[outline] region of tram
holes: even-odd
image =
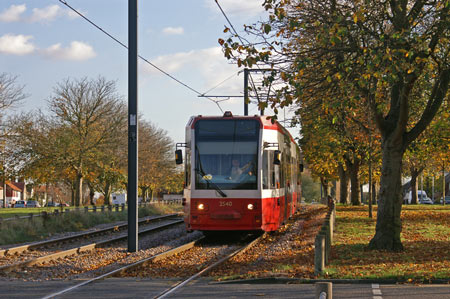
[[[222,116],[192,116],[186,127],[186,143],[178,143],[175,154],[176,164],[182,164],[183,160],[181,147],[185,147],[185,181],[183,201],[185,222],[188,231],[198,230],[207,233],[222,231],[275,231],[296,212],[301,196],[301,173],[303,167],[299,148],[288,131],[278,122],[273,123],[267,116],[234,116],[228,111]]]

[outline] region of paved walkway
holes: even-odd
[[[252,283],[226,284],[209,283],[205,280],[200,280],[171,295],[167,298],[295,298],[314,298],[315,284],[256,284]],[[123,278],[111,278],[102,281],[96,282],[65,294],[57,298],[103,298],[107,299],[124,298],[152,298],[168,287],[176,282],[176,280],[158,280]],[[375,299],[403,298],[408,299],[443,299],[450,298],[450,285],[425,285],[421,286],[407,285],[349,284],[335,284],[333,286],[333,298],[352,299],[364,298]],[[76,284],[77,282],[69,281],[26,282],[17,281],[0,281],[0,298],[41,298]]]

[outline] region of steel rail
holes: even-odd
[[[161,253],[154,256],[143,259],[132,264],[127,265],[112,271],[86,281],[80,283],[62,290],[46,296],[41,298],[44,299],[54,298],[56,297],[86,285],[94,282],[100,280],[113,276],[117,274],[120,274],[128,270],[146,265],[147,263],[159,261],[160,260],[187,250],[195,246],[198,242],[205,237],[202,237],[198,239],[185,244],[167,251]]]
[[[106,228],[99,230],[89,232],[85,232],[72,235],[55,239],[37,242],[29,244],[3,249],[0,250],[0,257],[15,254],[19,254],[29,250],[32,250],[38,248],[55,244],[67,242],[83,238],[90,237],[120,230],[127,228],[128,224],[122,224],[120,225],[116,225]],[[154,221],[158,221],[178,216],[177,214],[170,214],[161,216],[153,217],[146,217],[140,220],[139,219],[139,224],[145,224]]]
[[[21,262],[0,267],[0,271],[7,273],[13,270],[28,266],[31,266],[39,263],[51,261],[61,258],[66,257],[71,255],[93,250],[93,249],[111,244],[116,242],[126,240],[128,237],[126,233],[121,236],[106,240],[95,243],[93,243],[70,249],[51,254]],[[159,226],[140,231],[139,234],[144,234],[157,231],[163,229],[179,224],[183,222],[183,220],[177,220],[167,224],[163,224]]]
[[[262,239],[262,235],[248,244],[245,245],[231,253],[225,256],[219,260],[208,266],[199,272],[193,275],[187,279],[178,283],[171,287],[163,291],[153,298],[157,299],[164,298],[167,296],[180,289],[188,283],[196,279],[202,275],[208,272],[219,265],[227,261],[233,257],[243,253],[256,244]]]

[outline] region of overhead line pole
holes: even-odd
[[[248,81],[249,73],[252,72],[262,72],[273,71],[273,69],[252,69],[244,68],[244,116],[247,116],[248,114],[248,105],[249,101],[248,88]]]
[[[244,70],[244,116],[247,116],[248,114],[248,105],[249,101],[248,94],[248,79],[249,71],[246,67]]]
[[[137,193],[138,187],[137,183],[138,177],[138,119],[137,115],[138,109],[138,51],[137,42],[138,36],[137,31],[138,13],[137,0],[128,0],[128,36],[129,40],[128,51],[128,183],[127,187],[128,213],[128,252],[138,252],[138,226]]]

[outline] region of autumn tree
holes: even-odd
[[[92,193],[96,191],[101,193],[104,197],[105,203],[112,204],[111,193],[125,189],[127,178],[127,124],[126,120],[127,113],[125,105],[120,105],[116,112],[123,124],[118,125],[115,130],[116,138],[114,138],[114,143],[104,147],[102,153],[98,155],[94,162],[89,165],[89,169],[86,178],[89,187]]]
[[[146,121],[140,119],[139,130],[139,151],[138,155],[139,171],[139,175],[138,184],[142,195],[145,201],[148,197],[152,198],[155,193],[163,190],[173,185],[173,181],[176,176],[176,169],[173,159],[173,142],[165,131]]]
[[[21,103],[21,101],[27,97],[23,90],[25,86],[22,86],[17,83],[17,77],[7,73],[0,73],[0,110],[2,113],[0,117],[2,117],[5,115],[6,109],[14,107]]]
[[[376,232],[370,243],[370,249],[402,250],[400,217],[402,202],[401,177],[403,155],[410,144],[423,132],[433,119],[448,91],[450,79],[449,1],[409,1],[405,0],[379,1],[337,1],[267,0],[263,3],[269,14],[269,19],[261,24],[246,27],[247,31],[254,34],[257,42],[236,41],[236,35],[218,42],[223,45],[226,58],[237,60],[238,65],[249,66],[266,63],[279,70],[280,78],[287,84],[279,92],[277,98],[268,100],[273,107],[290,105],[294,102],[300,102],[309,94],[316,92],[316,84],[327,80],[332,88],[339,89],[341,95],[348,94],[340,99],[350,106],[359,101],[365,104],[381,136],[382,165],[380,183],[380,202],[378,207]],[[410,119],[411,104],[420,96],[427,100],[417,120]],[[428,89],[421,89],[418,83],[422,78],[431,83]],[[362,120],[361,114],[354,116]]]
[[[17,83],[17,77],[7,73],[0,73],[0,122],[1,130],[0,134],[1,142],[0,148],[2,156],[1,159],[1,173],[0,175],[2,183],[3,193],[3,207],[5,208],[7,203],[5,199],[6,181],[9,175],[7,168],[8,168],[6,161],[7,157],[6,153],[8,144],[6,140],[10,137],[10,133],[7,125],[4,121],[4,117],[11,108],[15,108],[27,96],[23,90],[25,88]]]
[[[49,101],[50,116],[54,118],[60,125],[62,129],[58,141],[58,146],[64,152],[63,156],[59,157],[76,176],[75,204],[78,206],[82,204],[82,192],[83,180],[86,176],[90,165],[94,164],[108,152],[108,148],[118,146],[123,135],[117,133],[123,131],[126,116],[122,97],[117,93],[114,81],[108,81],[104,78],[100,77],[92,81],[87,78],[76,80],[67,79],[57,85],[52,96]]]

